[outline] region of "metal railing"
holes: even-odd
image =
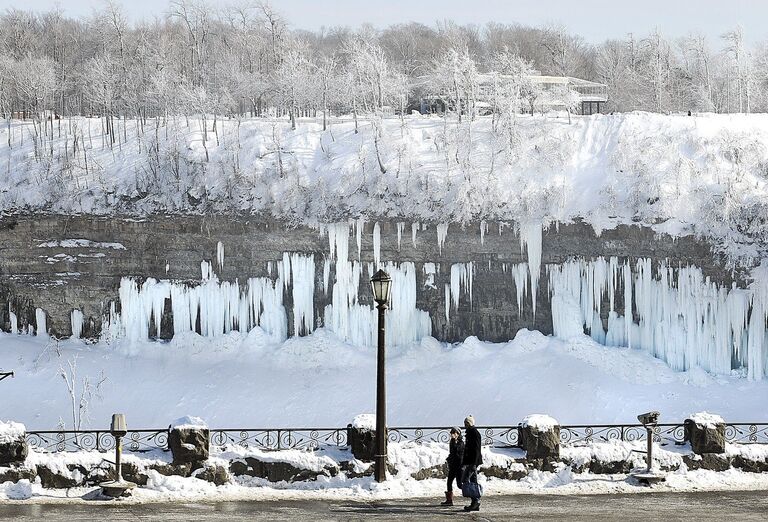
[[[229,446],[267,450],[300,449],[315,450],[323,446],[348,447],[348,428],[268,428],[264,429],[210,429],[210,440],[211,446],[222,450]],[[72,451],[106,451],[114,449],[114,439],[108,430],[48,430],[50,431],[27,431],[26,438],[30,447],[39,451],[57,452]],[[594,442],[623,441],[629,442],[646,440],[646,430],[641,424],[610,424],[606,425],[572,425],[560,427],[560,441],[564,444],[586,444]],[[447,443],[450,439],[450,427],[393,427],[388,429],[388,441],[393,442],[434,443]],[[167,429],[130,430],[123,439],[124,450],[138,452],[157,450],[168,451],[169,433]],[[768,444],[768,423],[726,423],[726,442],[748,444]],[[478,428],[483,438],[483,445],[500,448],[510,448],[519,447],[519,426],[487,426]],[[654,442],[665,444],[685,444],[684,424],[658,424],[653,431]]]

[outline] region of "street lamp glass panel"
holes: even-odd
[[[375,301],[379,304],[387,304],[390,298],[391,284],[392,281],[389,275],[383,270],[378,270],[371,279],[371,286]]]

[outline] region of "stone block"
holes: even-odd
[[[181,428],[171,428],[169,435],[169,444],[173,457],[173,464],[196,464],[208,459],[209,455],[210,437],[210,433],[208,428],[198,427],[183,427]]]
[[[684,433],[685,441],[689,442],[694,453],[699,454],[710,453],[721,454],[725,452],[725,423],[707,424],[700,424],[691,419],[684,420]]]
[[[0,466],[19,465],[24,463],[28,454],[28,446],[24,436],[22,436],[15,438],[0,443]]]
[[[336,476],[339,472],[339,468],[335,467],[327,467],[321,471],[300,468],[288,462],[278,461],[264,461],[254,457],[247,457],[231,462],[229,471],[236,476],[249,476],[263,478],[271,482],[292,482],[314,480],[319,476]]]
[[[148,481],[148,476],[144,469],[133,463],[129,462],[122,462],[122,471],[123,479],[141,486],[145,486]]]
[[[0,468],[0,483],[9,482],[17,483],[21,480],[25,480],[34,481],[37,476],[37,472],[35,468],[29,468],[21,466],[15,466],[11,467],[4,467]]]
[[[77,465],[70,464],[64,468],[60,468],[42,464],[37,466],[37,472],[43,487],[51,489],[66,489],[85,485],[88,472],[84,467]]]
[[[528,460],[537,459],[555,459],[559,458],[560,427],[559,425],[544,429],[531,425],[521,425],[519,428],[519,439],[521,446],[526,452],[526,457]]]
[[[492,465],[485,467],[486,466],[481,467],[480,472],[487,477],[492,477],[507,480],[519,480],[525,477],[528,473],[524,466],[519,465],[505,466]]]
[[[367,461],[373,461],[376,453],[376,431],[364,428],[360,428],[349,425],[347,428],[347,442],[354,457],[360,460]]]
[[[732,459],[733,466],[747,472],[756,473],[761,473],[768,472],[768,461],[764,460],[753,460],[738,454]]]
[[[199,479],[207,481],[219,486],[229,483],[231,479],[229,472],[224,466],[218,465],[208,465],[192,473],[192,476]]]
[[[421,469],[418,471],[411,474],[411,477],[417,480],[436,479],[446,479],[448,475],[448,467],[446,463],[430,467]]]
[[[731,462],[728,458],[715,453],[703,453],[697,458],[693,455],[683,455],[683,461],[690,470],[702,469],[716,471],[720,472],[728,470],[731,466]]]

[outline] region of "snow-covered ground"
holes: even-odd
[[[210,339],[186,332],[167,343],[144,341],[87,344],[73,339],[56,343],[35,336],[0,334],[0,367],[17,372],[15,378],[1,382],[4,399],[0,404],[0,419],[22,422],[31,430],[55,429],[61,421],[71,429],[71,401],[59,369],[76,360],[76,381],[87,377],[95,384],[103,373],[106,380],[90,402],[90,422],[83,427],[106,428],[113,412],[126,413],[129,428],[166,428],[172,420],[188,414],[203,418],[212,428],[345,427],[357,414],[375,410],[375,350],[345,343],[323,328],[310,335],[278,343],[256,326],[247,336],[236,331]],[[388,421],[391,426],[456,426],[470,412],[480,425],[516,425],[531,413],[550,414],[564,424],[635,423],[637,413],[659,409],[662,422],[681,422],[691,413],[703,411],[719,414],[728,422],[759,422],[768,393],[768,381],[747,381],[742,375],[716,376],[698,369],[679,373],[644,351],[599,345],[586,335],[563,341],[524,329],[509,343],[493,344],[470,338],[456,345],[445,344],[428,337],[417,343],[388,349]]]

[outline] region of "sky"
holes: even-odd
[[[694,31],[702,33],[713,40],[729,29],[741,24],[748,41],[768,40],[768,0],[646,0],[636,1],[614,0],[380,0],[373,1],[355,0],[272,0],[272,4],[295,28],[312,29],[337,25],[357,26],[365,22],[381,27],[396,23],[415,21],[431,25],[439,20],[450,19],[462,24],[484,24],[490,21],[538,26],[552,22],[561,23],[590,42],[600,42],[608,38],[624,38],[628,33],[645,34],[657,26],[667,37],[679,37]],[[134,20],[164,15],[168,7],[169,0],[122,0],[127,15]],[[88,16],[106,0],[59,0],[58,4],[71,16]],[[11,8],[47,10],[57,4],[56,0],[0,0],[0,10]],[[209,5],[227,5],[231,0],[207,0]]]

